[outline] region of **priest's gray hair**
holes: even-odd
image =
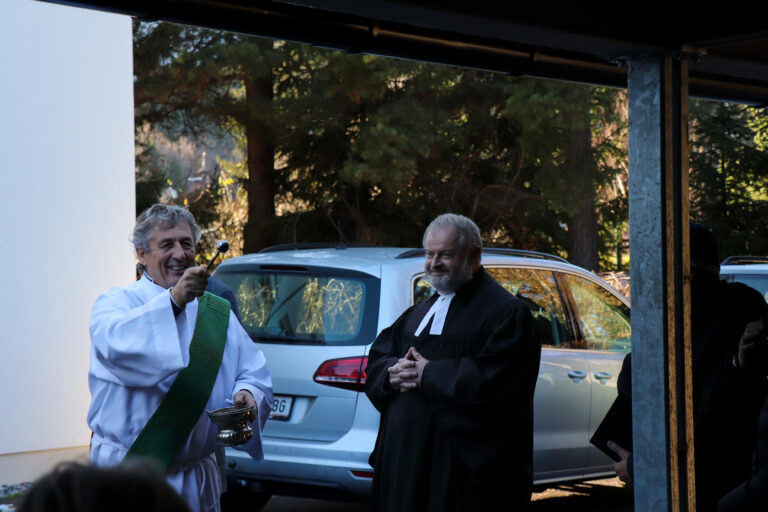
[[[465,216],[451,213],[445,213],[435,218],[425,230],[421,246],[425,247],[428,234],[434,229],[449,227],[454,227],[458,233],[458,239],[460,246],[464,248],[477,247],[482,248],[482,240],[481,233],[478,227],[472,220]]]
[[[201,229],[197,224],[192,213],[183,207],[174,205],[167,205],[158,203],[153,205],[138,216],[133,234],[133,243],[135,248],[148,252],[150,251],[149,242],[153,228],[157,225],[172,227],[183,221],[188,223],[192,231],[195,244],[199,243],[201,236]]]

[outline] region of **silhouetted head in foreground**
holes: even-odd
[[[715,277],[719,275],[720,266],[719,249],[717,241],[709,229],[697,223],[690,222],[690,247],[691,269],[698,273],[705,274],[711,277]]]
[[[191,512],[184,500],[165,480],[161,472],[152,464],[144,461],[134,461],[119,466],[106,468],[74,463],[66,463],[59,466],[35,482],[23,499],[19,507],[20,512]]]

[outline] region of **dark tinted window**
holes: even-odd
[[[425,276],[421,276],[414,280],[413,291],[413,304],[415,304],[426,301],[435,291],[428,281]]]
[[[217,272],[216,276],[233,290],[240,310],[241,322],[246,331],[255,341],[345,345],[370,343],[375,337],[378,318],[378,280],[372,277],[323,275],[301,272],[257,271],[232,272]]]
[[[536,324],[537,332],[543,347],[564,348],[572,348],[572,337],[566,326],[566,318],[553,273],[549,271],[540,269],[508,268],[487,268],[487,270],[505,289],[528,305]]]
[[[571,348],[572,342],[572,337],[566,326],[566,320],[562,304],[552,272],[543,270],[505,267],[485,267],[489,274],[510,292],[525,303],[530,309],[536,323],[537,333],[544,347]],[[433,290],[426,279],[422,276],[414,281],[413,294],[414,303],[422,302],[432,294]]]
[[[630,325],[629,308],[609,290],[590,280],[566,273],[565,277],[570,287],[574,299],[577,312],[588,349],[597,350],[608,350],[626,352],[630,351]]]

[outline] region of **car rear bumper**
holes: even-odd
[[[228,477],[248,485],[255,484],[264,492],[275,494],[358,500],[366,500],[370,495],[373,470],[368,463],[370,451],[360,451],[360,447],[373,447],[375,442],[375,432],[364,435],[347,435],[335,442],[328,443],[264,437],[263,442],[264,460],[254,461],[247,453],[228,448],[226,453]]]

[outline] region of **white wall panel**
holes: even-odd
[[[85,422],[89,398],[87,378],[89,348],[88,323],[91,306],[98,295],[113,286],[129,284],[133,278],[134,259],[130,237],[135,216],[133,118],[132,24],[128,17],[26,0],[1,0],[0,5],[0,251],[4,262],[0,288],[0,455],[88,445],[90,433]]]

